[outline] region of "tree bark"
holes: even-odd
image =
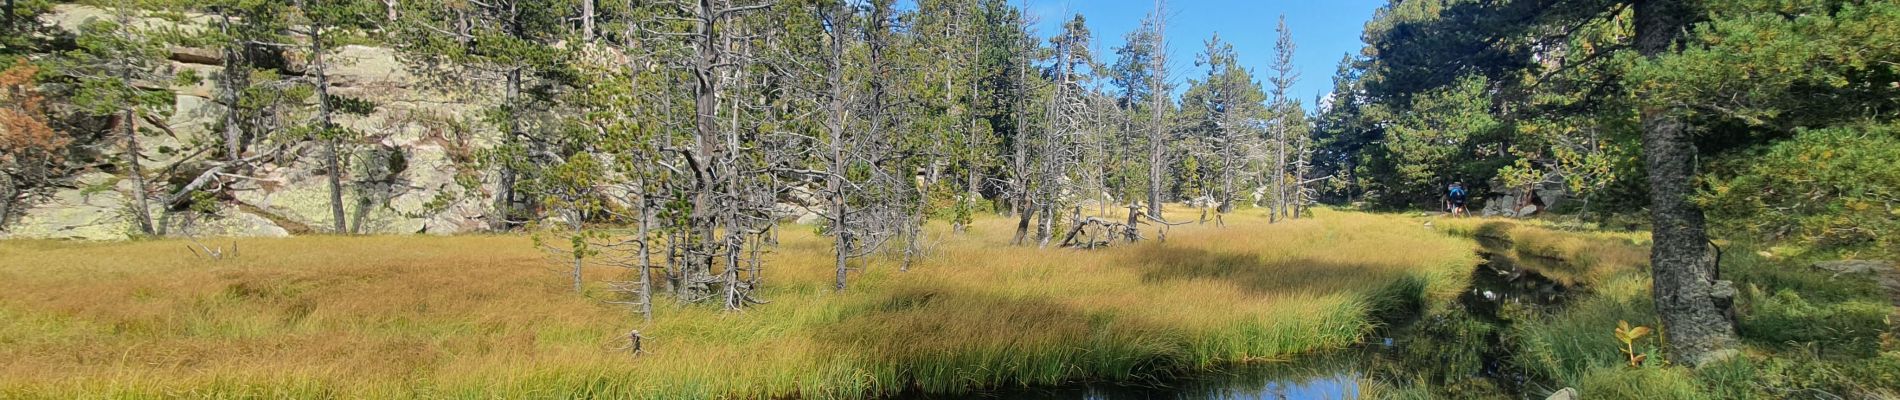
[[[653,268],[651,257],[650,244],[651,204],[648,196],[645,191],[645,179],[642,175],[636,187],[641,189],[638,229],[638,277],[640,289],[637,300],[639,304],[639,311],[644,321],[651,322],[652,318],[652,313],[651,309],[653,284],[650,276]]]
[[[1018,214],[1019,218],[1013,238],[1011,242],[1014,245],[1021,245],[1025,243],[1031,222],[1035,214],[1034,209],[1026,205],[1026,201],[1020,201],[1017,208],[1021,210]]]
[[[716,114],[718,105],[719,66],[723,61],[723,54],[716,41],[715,25],[719,17],[713,0],[699,0],[695,18],[695,29],[692,35],[695,54],[693,62],[695,114],[695,146],[692,151],[694,182],[692,202],[691,229],[684,254],[688,258],[682,265],[682,283],[697,290],[702,276],[710,275],[714,257],[712,252],[715,241],[717,218],[713,196],[716,189],[716,177],[713,163],[719,152]]]
[[[1053,235],[1053,221],[1055,217],[1055,206],[1053,202],[1045,202],[1040,208],[1038,219],[1037,232],[1037,243],[1038,247],[1047,247]]]
[[[1282,115],[1275,124],[1276,160],[1272,170],[1273,176],[1272,183],[1275,195],[1274,206],[1270,222],[1277,222],[1286,215],[1288,205],[1285,180],[1286,170],[1286,126],[1288,118]],[[1276,112],[1284,112],[1283,109]]]
[[[1147,195],[1149,216],[1156,221],[1163,220],[1162,185],[1163,170],[1165,165],[1164,156],[1165,123],[1164,114],[1170,94],[1166,92],[1165,75],[1165,41],[1163,36],[1165,29],[1164,4],[1162,0],[1156,0],[1155,5],[1155,42],[1152,57],[1150,87],[1152,100],[1149,140],[1149,163]]]
[[[1014,113],[1013,164],[1013,184],[1015,191],[1014,213],[1020,218],[1012,243],[1020,246],[1025,243],[1032,218],[1036,212],[1032,202],[1030,175],[1028,160],[1028,133],[1025,126],[1022,109],[1026,107],[1025,95],[1017,94],[1016,105],[1012,111]],[[1019,90],[1025,90],[1027,79],[1023,68],[1018,68],[1013,87]],[[1021,49],[1025,63],[1027,49]]]
[[[221,87],[224,92],[224,106],[223,127],[226,150],[226,158],[235,165],[242,159],[243,148],[240,109],[241,93],[248,84],[248,67],[243,60],[241,43],[226,43],[223,50],[224,58]],[[220,9],[221,27],[229,36],[230,16]]]
[[[845,170],[845,97],[843,77],[845,39],[847,31],[842,22],[845,13],[843,5],[828,6],[822,12],[821,16],[831,27],[828,36],[830,43],[826,83],[829,94],[828,103],[829,110],[826,121],[829,143],[830,166],[827,176],[827,189],[829,193],[831,220],[831,231],[834,241],[835,290],[840,292],[846,290],[848,277],[848,262],[852,237],[848,225],[848,205],[846,201],[844,176]]]
[[[503,160],[494,201],[496,220],[491,222],[491,228],[498,231],[510,229],[518,216],[515,209],[516,199],[514,187],[518,178],[518,172],[512,164],[517,160]],[[504,139],[504,145],[512,151],[519,142],[521,132],[519,118],[519,99],[522,77],[522,68],[518,66],[508,70],[503,105],[507,111],[508,124]]]
[[[1717,266],[1710,250],[1703,212],[1687,198],[1694,191],[1695,153],[1690,124],[1671,113],[1670,109],[1654,105],[1642,108],[1644,160],[1648,175],[1653,226],[1652,264],[1653,290],[1657,312],[1662,322],[1669,352],[1676,363],[1699,366],[1720,350],[1732,347],[1736,341],[1734,326],[1725,316],[1725,305],[1732,289],[1719,289],[1726,284],[1717,280]],[[1644,56],[1653,58],[1669,54],[1681,33],[1689,27],[1694,10],[1685,0],[1636,0],[1636,47]]]
[[[318,97],[320,139],[326,141],[325,159],[329,197],[333,222],[333,233],[341,235],[351,232],[347,227],[342,193],[341,176],[344,172],[340,162],[339,147],[339,139],[333,129],[330,99],[327,83],[326,67],[323,55],[323,27],[313,22],[311,26],[311,36],[312,70],[316,83],[315,87]]]
[[[1241,161],[1239,156],[1235,151],[1236,143],[1240,137],[1231,125],[1223,124],[1228,126],[1221,127],[1224,136],[1221,150],[1222,166],[1222,186],[1217,211],[1223,214],[1231,211],[1233,199],[1237,197],[1235,192],[1235,181],[1237,173],[1237,166]],[[1220,118],[1226,119],[1228,117],[1224,115]]]
[[[596,0],[582,0],[582,40],[585,42],[593,42],[596,33],[595,24],[595,8]]]
[[[1295,163],[1295,170],[1293,176],[1295,183],[1293,188],[1294,194],[1294,203],[1292,207],[1292,219],[1299,219],[1303,217],[1306,208],[1312,201],[1308,196],[1307,187],[1308,181],[1306,177],[1310,172],[1311,166],[1312,142],[1307,138],[1303,138],[1299,149],[1298,158]]]
[[[583,277],[584,257],[583,248],[579,246],[575,246],[571,251],[571,276],[573,289],[577,294],[584,293],[584,282]],[[583,216],[579,209],[571,209],[568,216],[570,228],[574,235],[581,235],[583,227]]]
[[[124,130],[125,158],[129,168],[133,184],[132,196],[135,203],[134,218],[141,233],[148,236],[156,234],[151,217],[144,171],[140,161],[140,151],[136,127],[137,111],[128,108],[124,112],[120,122]]]

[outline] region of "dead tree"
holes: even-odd
[[[661,171],[657,185],[684,196],[662,213],[667,240],[668,283],[682,302],[697,302],[720,298],[728,310],[759,302],[750,295],[756,286],[744,270],[753,265],[745,248],[769,224],[771,203],[759,201],[758,191],[770,192],[759,176],[770,174],[756,145],[754,132],[745,131],[748,113],[753,107],[741,103],[734,90],[758,90],[748,74],[758,63],[749,51],[772,33],[768,30],[748,30],[750,26],[764,24],[748,19],[749,15],[772,6],[770,2],[739,4],[732,0],[682,0],[650,5],[665,14],[638,32],[656,51],[652,58],[684,73],[692,106],[688,116],[668,111],[660,112],[671,121],[685,121],[671,127],[687,134],[683,143],[666,134],[654,138],[654,151],[665,158],[652,163]],[[677,83],[669,73],[659,73],[659,85]],[[669,31],[680,22],[685,22],[685,31]],[[658,95],[663,97],[672,93],[662,86]]]
[[[1291,194],[1286,179],[1289,172],[1287,157],[1287,149],[1290,126],[1294,121],[1288,113],[1295,111],[1287,109],[1291,103],[1288,99],[1288,92],[1299,78],[1292,60],[1296,46],[1286,25],[1284,16],[1280,17],[1276,30],[1279,36],[1275,46],[1276,52],[1271,68],[1276,74],[1269,78],[1271,85],[1269,107],[1277,115],[1272,125],[1275,150],[1275,162],[1270,169],[1274,199],[1274,204],[1270,217],[1271,223],[1290,216]],[[1299,175],[1295,175],[1297,179],[1304,179]]]
[[[873,1],[867,14],[860,15],[842,2],[814,5],[811,15],[826,35],[817,66],[802,72],[823,77],[809,91],[819,98],[824,116],[825,171],[809,171],[794,169],[787,170],[821,178],[825,183],[827,233],[833,240],[834,291],[847,289],[852,259],[865,257],[884,247],[885,243],[901,235],[914,238],[914,226],[921,223],[909,209],[920,197],[912,172],[904,170],[894,135],[888,132],[887,88],[880,78],[886,74],[885,46],[889,36],[890,1]],[[851,171],[868,171],[870,176],[853,179]],[[906,254],[914,249],[907,245]],[[852,52],[859,47],[865,52]]]
[[[1167,132],[1164,116],[1168,103],[1165,39],[1165,0],[1156,0],[1154,14],[1150,17],[1154,19],[1155,41],[1152,56],[1150,83],[1150,92],[1153,99],[1149,126],[1148,191],[1149,217],[1157,221],[1163,220],[1162,181],[1166,165],[1164,140]]]
[[[842,2],[818,6],[818,19],[827,27],[828,48],[826,57],[825,84],[828,90],[826,125],[829,142],[830,169],[826,173],[828,201],[830,205],[830,230],[834,240],[835,283],[834,290],[841,291],[846,289],[848,277],[848,258],[854,238],[847,224],[849,220],[849,209],[844,172],[846,165],[845,121],[847,116],[845,85],[843,79],[845,64],[844,55],[850,33],[845,20],[851,16]]]
[[[1030,155],[1030,175],[1035,181],[1026,194],[1026,202],[1037,216],[1036,242],[1039,247],[1047,247],[1055,234],[1055,211],[1066,207],[1065,201],[1076,192],[1080,181],[1086,180],[1075,172],[1082,162],[1087,138],[1083,133],[1085,113],[1088,108],[1085,79],[1078,67],[1093,64],[1088,49],[1090,38],[1082,19],[1079,15],[1064,25],[1062,33],[1050,39],[1055,57],[1051,70],[1051,94],[1044,109],[1044,128],[1029,140],[1036,152]],[[1019,237],[1025,228],[1019,223]]]
[[[1167,231],[1172,227],[1188,223],[1188,222],[1171,223],[1151,218],[1140,206],[1132,205],[1125,207],[1129,210],[1126,222],[1117,222],[1097,217],[1082,217],[1078,207],[1070,230],[1063,238],[1060,247],[1068,248],[1093,249],[1111,246],[1118,240],[1124,243],[1135,243],[1143,239],[1141,232],[1144,219],[1148,220],[1147,225],[1154,227],[1158,240],[1165,241]]]

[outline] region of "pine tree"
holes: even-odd
[[[404,36],[400,42],[404,51],[426,64],[449,68],[437,68],[442,78],[453,80],[470,79],[501,80],[503,94],[498,104],[486,114],[485,120],[503,132],[502,145],[488,151],[484,159],[499,170],[493,198],[493,214],[490,224],[493,229],[509,229],[527,223],[536,198],[520,193],[517,186],[532,179],[521,176],[551,163],[551,155],[534,122],[537,111],[547,111],[551,92],[542,88],[561,85],[568,76],[562,64],[561,51],[551,45],[569,35],[564,10],[568,9],[566,0],[498,0],[486,2],[424,2],[406,3]]]
[[[84,114],[112,118],[112,126],[122,143],[123,165],[133,188],[128,197],[129,214],[138,235],[152,236],[160,233],[151,216],[151,199],[153,188],[148,184],[140,142],[140,122],[169,112],[173,99],[169,91],[146,89],[147,84],[170,81],[171,72],[164,60],[167,54],[162,44],[146,32],[132,26],[132,9],[115,8],[112,21],[92,20],[82,24],[75,40],[76,48],[63,53],[52,62],[51,74],[64,78],[48,85]]]
[[[1218,213],[1230,212],[1240,184],[1240,174],[1246,162],[1244,154],[1257,144],[1254,139],[1257,123],[1266,111],[1260,106],[1265,96],[1248,71],[1239,66],[1238,57],[1231,44],[1224,41],[1217,34],[1206,41],[1206,48],[1196,61],[1196,65],[1208,68],[1207,76],[1192,82],[1182,99],[1183,111],[1193,122],[1202,144],[1204,152],[1213,163],[1214,181],[1209,183]]]
[[[1290,210],[1296,202],[1291,199],[1299,189],[1287,183],[1288,175],[1294,173],[1288,165],[1288,143],[1294,136],[1291,131],[1304,124],[1303,118],[1296,122],[1291,113],[1299,111],[1287,92],[1299,80],[1299,74],[1294,70],[1293,59],[1296,47],[1286,23],[1286,17],[1281,15],[1276,26],[1277,37],[1272,67],[1274,74],[1270,79],[1271,90],[1268,108],[1275,114],[1272,125],[1275,157],[1273,167],[1269,172],[1273,188],[1274,204],[1270,220],[1275,221],[1285,218],[1297,218],[1297,213]],[[1294,179],[1304,179],[1295,174]]]
[[[366,101],[336,96],[331,93],[328,77],[329,59],[326,54],[336,48],[340,38],[355,34],[357,30],[369,28],[360,24],[374,20],[370,17],[375,10],[373,4],[357,0],[301,0],[296,4],[298,20],[308,41],[308,70],[316,96],[317,116],[314,125],[309,127],[313,138],[323,143],[323,160],[332,220],[332,232],[338,234],[359,233],[360,220],[356,229],[352,229],[347,222],[342,176],[350,169],[343,159],[344,144],[359,134],[336,124],[334,120],[337,113],[367,114],[374,105]]]

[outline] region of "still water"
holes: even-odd
[[[1029,388],[982,392],[953,396],[917,396],[921,399],[1066,400],[1206,400],[1213,399],[1232,400],[1257,399],[1358,399],[1362,374],[1345,371],[1310,371],[1312,376],[1291,376],[1274,368],[1249,368],[1248,370],[1201,374],[1192,378],[1166,384],[1146,385],[1090,384]]]

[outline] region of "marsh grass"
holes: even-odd
[[[118,243],[0,242],[0,360],[0,398],[63,398],[263,397],[268,398],[378,397],[851,398],[910,390],[951,393],[986,387],[1056,383],[1081,379],[1137,379],[1238,363],[1282,360],[1353,343],[1372,328],[1371,313],[1458,293],[1476,260],[1470,242],[1432,232],[1407,218],[1320,210],[1316,218],[1271,225],[1243,211],[1227,218],[1228,228],[1193,225],[1175,228],[1168,240],[1087,252],[1006,246],[1014,221],[984,218],[963,236],[932,228],[933,255],[907,273],[879,260],[860,265],[846,293],[830,291],[829,243],[806,229],[790,227],[768,262],[762,305],[739,313],[660,299],[654,323],[644,324],[599,282],[626,278],[626,270],[589,267],[585,296],[572,293],[561,266],[520,236],[402,237],[311,237],[237,240],[241,257],[215,262],[192,257],[177,240]],[[619,349],[633,328],[644,333],[648,353],[637,358]]]
[[[1438,222],[1451,234],[1475,238],[1484,245],[1495,261],[1501,261],[1532,270],[1564,286],[1577,286],[1606,281],[1619,272],[1646,267],[1649,263],[1648,234],[1641,232],[1621,232],[1571,229],[1554,223],[1536,220],[1514,220],[1490,218],[1443,219]]]

